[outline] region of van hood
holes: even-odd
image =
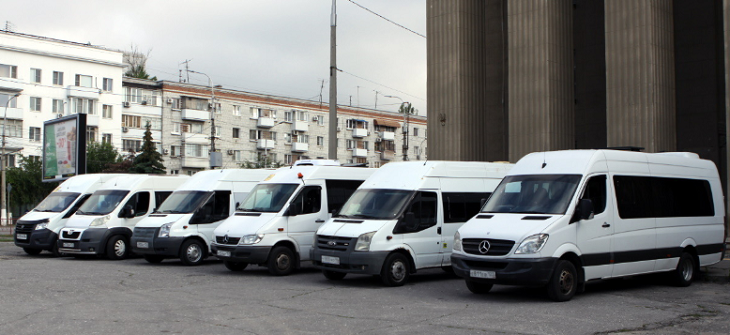
[[[549,226],[556,221],[563,217],[563,215],[550,215],[520,214],[480,213],[462,226],[458,231],[460,235],[461,239],[476,238],[488,238],[510,240],[520,243],[526,237],[535,234],[542,233]]]
[[[222,223],[219,227],[214,230],[214,236],[220,236],[227,235],[231,237],[241,237],[245,235],[255,234],[267,224],[277,217],[278,213],[243,213],[246,214],[251,214],[251,216],[247,215],[242,216],[237,214],[241,214],[241,212],[236,212]]]
[[[379,230],[387,224],[392,223],[397,220],[368,220],[348,219],[332,218],[319,228],[316,235],[319,235],[358,238],[361,234]]]
[[[192,216],[192,214],[151,214],[135,225],[135,227],[151,227],[156,228],[168,223],[173,223],[187,216]]]
[[[31,211],[33,212],[29,212],[20,218],[18,221],[40,221],[46,219],[50,220],[51,221],[60,216],[64,213],[60,212],[41,212]]]
[[[99,218],[104,216],[96,215],[77,215],[75,214],[69,218],[65,226],[69,228],[85,228],[89,227],[91,222],[95,219]]]

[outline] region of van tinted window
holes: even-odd
[[[478,213],[482,204],[482,200],[487,200],[492,193],[482,192],[484,193],[442,193],[442,199],[444,211],[444,223],[466,222],[468,220]]]
[[[339,211],[348,199],[362,183],[362,180],[326,180],[327,199],[328,205],[327,211],[330,213],[334,211]]]
[[[670,217],[714,216],[714,207],[709,182],[705,180],[651,177],[623,176],[613,176],[614,180],[619,216],[625,219],[635,218]]]
[[[594,210],[594,214],[598,214],[602,213],[605,209],[606,205],[606,197],[607,193],[606,182],[606,175],[600,175],[598,176],[594,176],[589,179],[586,186],[582,199],[590,199],[592,203]]]
[[[411,202],[408,206],[405,213],[408,214],[401,219],[406,220],[411,213],[413,216],[413,222],[405,222],[405,224],[397,224],[394,230],[394,233],[409,233],[418,232],[427,229],[436,225],[437,221],[437,194],[434,192],[418,192]]]
[[[155,205],[158,209],[160,206],[172,193],[171,191],[156,191],[154,192],[155,196]]]

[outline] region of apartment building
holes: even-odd
[[[123,69],[122,52],[110,50],[86,44],[0,30],[0,108],[2,108],[5,125],[7,161],[9,165],[17,164],[16,155],[33,156],[42,156],[42,130],[44,121],[67,115],[79,113],[87,114],[87,138],[95,140],[107,139],[117,147],[121,146],[121,114],[114,113],[122,107],[122,85]]]
[[[125,95],[121,111],[122,150],[127,151],[139,151],[147,122],[151,124],[153,141],[163,155],[164,163],[170,174],[190,174],[210,168],[211,137],[215,138],[215,150],[223,155],[222,168],[235,168],[246,162],[270,161],[289,165],[300,159],[327,159],[329,113],[327,104],[306,100],[245,92],[216,87],[166,81],[154,81],[124,78],[123,83]],[[417,115],[405,117],[401,114],[362,108],[340,106],[338,110],[338,160],[343,163],[365,163],[374,168],[392,161],[426,160],[426,117]],[[403,144],[407,139],[406,151]]]

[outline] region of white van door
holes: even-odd
[[[406,244],[414,251],[414,255],[417,268],[437,267],[441,265],[441,234],[438,233],[443,223],[438,214],[438,197],[436,192],[427,192],[419,191],[408,206],[403,216],[394,230],[394,234],[402,235],[403,241]]]
[[[577,209],[571,221],[576,227],[577,244],[582,254],[586,279],[606,278],[612,276],[613,265],[611,261],[612,249],[612,241],[614,232],[613,219],[614,208],[613,203],[610,199],[608,190],[611,189],[608,184],[607,174],[600,174],[588,177],[579,199],[590,199],[593,205],[594,213],[593,218],[578,221],[579,215]]]
[[[133,212],[134,216],[130,218],[123,218],[121,221],[121,225],[128,228],[133,229],[136,224],[149,214],[151,205],[151,197],[149,191],[143,191],[133,194],[121,209],[120,214],[125,212],[125,208],[131,208]]]
[[[313,242],[315,233],[320,225],[324,223],[327,218],[326,206],[323,206],[323,198],[325,195],[320,185],[304,186],[301,191],[292,201],[289,206],[287,220],[288,236],[295,240],[299,247],[299,256],[301,261],[309,260],[309,255]]]
[[[613,277],[646,273],[654,270],[656,261],[655,251],[656,247],[656,219],[653,212],[653,201],[651,179],[647,176],[632,176],[616,174],[612,176],[616,199],[616,204],[618,216],[614,219],[615,226],[613,246],[614,254],[614,266]]]
[[[191,219],[191,221],[199,234],[205,238],[209,243],[212,242],[213,231],[227,218],[231,212],[231,191],[226,190],[224,191],[215,191],[206,202],[206,203],[197,210]]]
[[[453,240],[455,234],[460,227],[478,213],[484,203],[492,193],[486,192],[442,192],[441,197],[442,211],[441,209],[443,223],[441,230],[441,246],[440,250],[442,261],[442,266],[451,266],[451,256]]]

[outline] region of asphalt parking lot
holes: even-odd
[[[730,286],[727,281],[702,279],[686,289],[664,283],[661,276],[648,276],[589,284],[585,293],[565,303],[550,302],[541,289],[504,286],[497,285],[488,295],[475,295],[469,292],[462,281],[439,270],[425,271],[411,277],[413,281],[402,287],[386,288],[371,276],[349,276],[338,282],[327,281],[317,270],[307,266],[293,276],[272,278],[264,267],[252,266],[241,272],[231,272],[214,259],[198,267],[186,267],[176,260],[169,260],[157,265],[149,264],[140,258],[117,261],[93,259],[53,258],[47,252],[37,256],[28,256],[10,242],[0,242],[0,333],[5,334],[248,334],[403,334],[426,333],[472,334],[730,334]]]

